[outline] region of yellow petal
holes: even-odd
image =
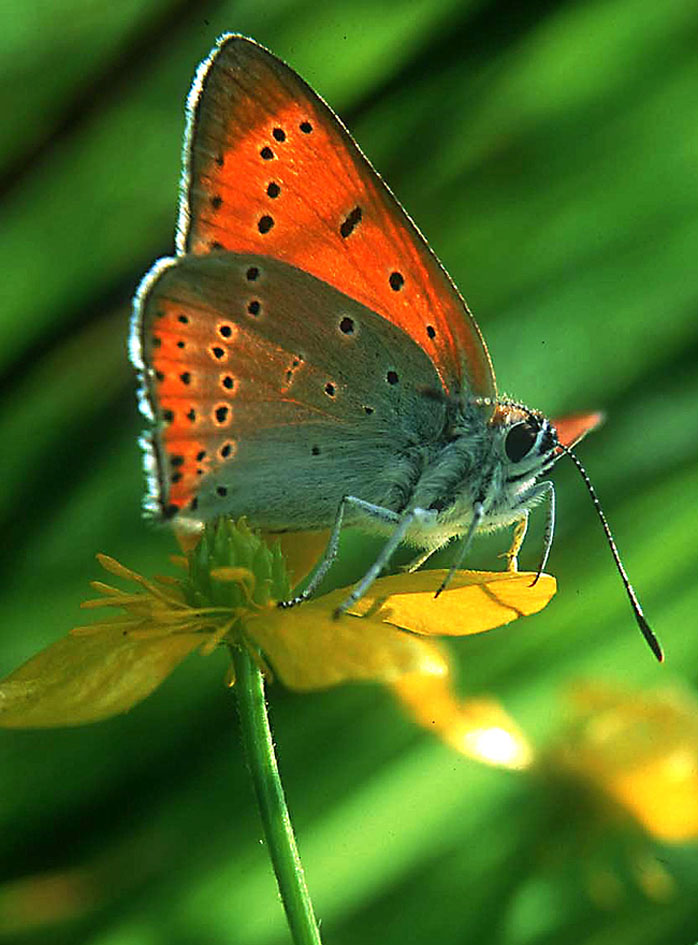
[[[692,695],[673,687],[646,692],[634,692],[609,685],[587,683],[577,685],[571,692],[576,717],[560,747],[560,756],[564,765],[592,783],[626,810],[654,837],[665,842],[681,842],[698,838],[698,705]]]
[[[402,705],[421,726],[437,735],[460,753],[483,763],[515,769],[527,768],[532,760],[532,749],[522,732],[496,700],[484,698],[461,700],[454,693],[450,677],[446,675],[437,676],[413,673],[396,680],[391,686]]]
[[[536,613],[545,607],[556,591],[556,580],[548,574],[542,574],[535,586],[531,586],[536,574],[521,572],[486,572],[460,571],[455,574],[447,590],[436,599],[434,595],[447,573],[444,569],[385,577],[375,581],[369,592],[350,612],[364,614],[376,607],[385,599],[382,617],[386,622],[419,634],[457,636],[480,633],[511,622],[519,617]],[[323,597],[330,607],[337,606],[346,595],[348,588]]]
[[[389,682],[407,673],[417,672],[433,676],[448,672],[445,658],[437,647],[425,640],[402,632],[374,618],[362,618],[346,615],[338,620],[333,619],[327,596],[290,609],[273,609],[246,620],[246,633],[260,648],[283,683],[294,690],[322,689],[348,681],[369,680]]]
[[[441,651],[412,635],[402,632],[402,628],[421,634],[460,635],[481,632],[541,609],[555,592],[555,580],[545,574],[532,589],[533,574],[502,572],[458,572],[447,590],[436,600],[433,595],[447,571],[432,571],[384,578],[377,580],[368,595],[337,621],[332,617],[335,609],[346,597],[351,588],[343,588],[290,609],[270,610],[246,622],[248,634],[267,656],[282,681],[291,688],[302,690],[323,688],[351,680],[370,680],[390,682],[412,672],[429,676],[445,675],[449,669]]]
[[[698,759],[695,751],[678,748],[662,757],[655,759],[626,772],[619,772],[608,780],[606,788],[613,797],[631,812],[647,831],[658,839],[668,842],[683,842],[698,837]]]
[[[70,634],[39,653],[0,682],[0,727],[46,727],[79,724],[100,720],[125,711],[146,697],[203,641],[200,634],[182,633],[135,638],[117,627],[99,630],[84,637]]]

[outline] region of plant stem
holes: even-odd
[[[233,645],[232,652],[235,675],[235,688],[243,741],[266,839],[287,919],[295,945],[322,945],[303,871],[279,774],[267,712],[262,675],[246,647]]]

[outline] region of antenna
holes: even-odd
[[[585,483],[603,528],[609,546],[632,608],[638,627],[655,656],[660,663],[664,661],[664,654],[660,643],[644,616],[643,610],[622,563],[615,541],[592,484],[581,462],[571,450],[562,444],[558,444],[559,448],[570,457],[580,473]]]

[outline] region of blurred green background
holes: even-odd
[[[502,390],[551,414],[601,406],[608,422],[579,449],[612,524],[629,572],[668,654],[660,669],[637,632],[589,499],[570,464],[557,467],[558,526],[550,567],[560,591],[546,612],[514,627],[452,643],[463,694],[495,693],[536,742],[544,745],[560,719],[562,688],[580,676],[650,689],[666,682],[694,688],[698,677],[696,558],[698,419],[698,6],[688,0],[602,0],[529,4],[443,0],[174,2],[170,0],[5,0],[0,9],[0,247],[1,495],[4,570],[0,672],[4,674],[84,618],[78,610],[101,549],[145,573],[162,570],[173,540],[139,516],[142,488],[134,382],[125,351],[130,296],[153,259],[172,250],[184,101],[195,66],[224,29],[250,34],[294,66],[337,110],[427,237],[474,309],[489,345]],[[652,902],[629,880],[613,905],[603,908],[588,894],[587,860],[623,873],[614,844],[599,837],[590,853],[570,840],[576,825],[521,775],[483,768],[455,754],[412,725],[380,687],[356,686],[300,697],[275,686],[269,694],[282,770],[323,935],[329,943],[691,944],[698,939],[698,851],[695,846],[649,847],[677,882],[670,902]],[[233,699],[221,684],[227,660],[222,654],[189,660],[156,694],[125,717],[83,729],[0,733],[0,940],[9,942],[103,945],[271,945],[288,941],[238,740]],[[473,564],[488,565],[508,544],[505,535],[477,546]],[[521,564],[536,566],[541,530],[535,523]]]

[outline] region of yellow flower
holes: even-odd
[[[534,753],[525,735],[495,698],[459,699],[454,692],[452,681],[448,673],[439,676],[416,671],[398,678],[392,685],[394,693],[416,722],[439,737],[451,747],[463,754],[482,763],[513,769],[526,769],[533,763]]]
[[[600,907],[615,907],[623,897],[623,884],[617,868],[620,864],[647,897],[660,902],[672,898],[677,886],[656,845],[684,843],[698,840],[698,706],[693,697],[673,687],[647,692],[634,692],[609,684],[586,682],[571,687],[567,695],[569,716],[552,745],[540,755],[535,768],[549,789],[548,808],[567,821],[568,857],[581,865],[587,874],[588,892]]]
[[[629,816],[650,836],[662,842],[683,842],[698,838],[698,706],[693,698],[675,688],[638,693],[596,683],[576,685],[569,693],[573,716],[552,756],[560,768],[578,777],[599,792],[617,808],[619,816]]]
[[[353,681],[376,681],[390,686],[413,718],[465,754],[493,764],[522,767],[530,762],[531,752],[523,736],[497,703],[486,700],[460,702],[452,692],[448,654],[432,637],[466,635],[486,631],[542,609],[556,591],[555,580],[546,574],[532,587],[533,574],[506,572],[458,572],[446,591],[435,600],[434,592],[446,572],[432,571],[390,576],[377,580],[367,595],[337,621],[332,614],[349,589],[335,590],[290,609],[277,608],[276,602],[291,597],[291,588],[279,546],[270,549],[244,524],[221,520],[206,528],[198,543],[178,562],[186,567],[186,576],[149,581],[104,555],[97,558],[110,574],[138,586],[131,593],[97,581],[91,585],[102,596],[82,606],[118,608],[122,614],[76,630],[35,656],[0,682],[0,724],[8,727],[55,726],[96,721],[127,710],[154,690],[195,648],[208,652],[217,645],[248,646],[259,663],[293,690],[308,691]],[[303,552],[303,540],[296,538],[297,547]]]

